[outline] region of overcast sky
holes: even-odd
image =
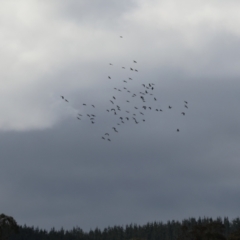
[[[52,0],[48,1],[28,0],[2,0],[0,4],[0,112],[0,145],[1,151],[0,180],[0,200],[1,212],[13,216],[18,223],[48,229],[52,227],[68,229],[78,226],[85,230],[132,223],[143,224],[152,221],[180,220],[191,217],[226,217],[233,218],[239,216],[240,182],[240,112],[239,108],[240,96],[240,2],[235,0],[103,0]],[[87,114],[94,118],[92,124]],[[154,89],[150,89],[149,82]]]

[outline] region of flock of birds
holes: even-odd
[[[110,130],[104,133],[100,139],[111,142],[111,135],[119,132],[119,126],[131,121],[136,124],[143,123],[147,120],[145,117],[148,111],[163,112],[163,109],[147,105],[153,101],[158,102],[157,98],[154,94],[155,84],[151,82],[152,83],[145,83],[141,85],[142,91],[138,92],[134,92],[129,88],[126,87],[128,83],[132,83],[134,80],[133,73],[138,73],[138,70],[131,66],[129,69],[131,74],[128,74],[128,77],[122,81],[124,85],[122,88],[114,87],[114,91],[116,91],[109,100],[110,106],[109,108],[105,109],[108,113],[116,118],[116,123],[112,126]],[[91,124],[95,124],[96,120],[96,114],[93,113],[84,114]],[[83,113],[77,113],[76,119],[79,121],[82,121],[84,116]],[[82,106],[88,108],[95,109],[95,105],[83,103]],[[121,99],[123,98],[117,93],[121,93],[125,92],[124,96],[129,96],[125,99]],[[67,100],[64,96],[60,96],[65,103],[69,103],[68,98]],[[188,101],[183,101],[185,109],[188,109]],[[137,61],[133,59],[133,65],[137,67]],[[124,65],[121,70],[128,70]],[[108,75],[108,79],[112,81],[112,77]],[[184,116],[186,113],[184,111],[180,113]],[[168,105],[168,109],[172,109],[172,106]],[[113,63],[109,63],[110,66],[113,67]],[[178,132],[181,130],[177,129],[175,130]],[[122,36],[119,37],[122,38]],[[125,102],[125,104],[122,103]]]

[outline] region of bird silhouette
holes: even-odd
[[[115,132],[118,132],[114,126],[113,128]]]
[[[62,99],[64,99],[64,96],[61,96]]]

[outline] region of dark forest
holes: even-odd
[[[224,219],[220,218],[215,219],[209,218],[197,218],[199,219],[192,218],[186,219],[180,222],[172,220],[165,223],[161,222],[153,222],[143,225],[131,224],[123,226],[116,226],[108,227],[102,230],[97,228],[96,229],[85,232],[79,227],[75,227],[71,230],[63,230],[65,229],[56,230],[53,228],[49,231],[44,230],[37,227],[19,226],[15,222],[8,222],[0,227],[0,239],[19,240],[218,240],[240,240],[240,219],[236,218],[231,221],[226,217]],[[13,228],[14,223],[18,226],[13,229]]]

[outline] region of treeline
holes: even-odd
[[[183,221],[168,221],[167,223],[159,222],[154,222],[143,225],[130,224],[124,227],[118,226],[109,227],[102,230],[97,228],[88,232],[84,232],[81,228],[75,227],[71,230],[63,230],[65,229],[56,230],[53,228],[49,231],[27,226],[19,226],[18,233],[15,233],[10,236],[9,240],[218,240],[240,240],[240,221],[239,217],[229,222],[228,218],[218,218],[214,220],[211,218],[198,218],[200,219],[191,218]]]

